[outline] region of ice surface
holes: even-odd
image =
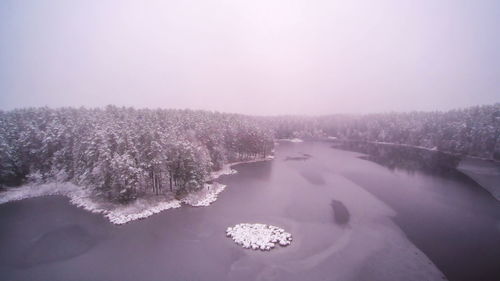
[[[290,244],[292,240],[291,234],[278,227],[275,226],[257,223],[253,224],[245,223],[241,223],[232,227],[228,227],[226,231],[227,236],[232,238],[235,243],[243,247],[248,249],[250,248],[256,250],[270,250],[274,248],[277,243],[282,246],[286,246]]]
[[[257,280],[359,280],[390,281],[401,280],[410,281],[433,280],[447,280],[435,266],[405,235],[392,219],[398,214],[385,203],[360,186],[341,175],[327,172],[321,175],[328,184],[315,186],[315,192],[303,193],[303,186],[312,186],[298,173],[287,173],[285,177],[275,177],[273,184],[276,189],[270,188],[265,195],[275,199],[274,191],[281,199],[274,204],[283,209],[287,216],[265,216],[272,224],[286,227],[286,230],[293,234],[293,246],[285,251],[276,251],[263,256],[250,254],[243,255],[233,262],[228,273],[228,280],[241,280],[249,276],[258,276]],[[340,225],[333,222],[331,216],[326,217],[328,222],[322,221],[324,212],[332,214],[331,203],[332,198],[342,202],[348,210],[350,218],[346,224]],[[330,155],[316,153],[315,159],[326,160]],[[393,177],[392,171],[386,171],[387,176]],[[286,193],[279,186],[287,186]],[[281,164],[285,162],[276,162],[275,167]],[[307,196],[304,201],[299,200],[303,196]]]

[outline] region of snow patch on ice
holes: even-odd
[[[235,243],[243,247],[248,249],[250,248],[256,250],[266,250],[268,251],[274,248],[277,243],[282,246],[286,246],[290,244],[292,240],[291,234],[278,227],[275,226],[257,223],[256,224],[242,223],[243,224],[238,224],[232,227],[228,227],[226,231],[226,235],[232,238]]]

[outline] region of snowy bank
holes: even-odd
[[[209,177],[210,180],[215,180],[221,176],[223,175],[227,175],[236,174],[237,172],[236,170],[232,169],[233,166],[246,163],[251,163],[265,161],[269,161],[274,159],[274,155],[270,155],[265,157],[261,158],[254,159],[242,161],[228,163],[223,165],[223,166],[220,170],[212,172],[211,173]]]
[[[226,185],[221,184],[217,182],[214,182],[211,184],[206,183],[202,189],[197,191],[191,192],[185,197],[180,201],[186,204],[197,207],[202,206],[208,206],[212,203],[216,201],[219,194],[225,189]],[[218,178],[223,175],[228,175],[235,174],[238,172],[231,167],[240,164],[247,163],[251,163],[270,160],[274,159],[274,156],[268,156],[264,158],[254,159],[246,161],[233,162],[225,165],[219,170],[211,173],[209,179],[212,181]]]
[[[278,139],[278,141],[283,141],[295,143],[299,143],[304,142],[302,139],[296,138],[292,138],[294,139]]]
[[[15,188],[11,188],[1,193],[0,204],[30,198],[53,195],[60,195],[68,197],[71,203],[93,213],[98,213],[103,215],[111,222],[115,224],[124,224],[130,221],[145,218],[165,210],[173,208],[177,208],[181,206],[181,202],[175,199],[164,196],[158,196],[150,195],[136,200],[126,205],[110,202],[93,195],[89,190],[83,187],[77,186],[71,183],[50,183],[38,185],[26,185]]]
[[[221,184],[216,182],[212,184],[205,184],[204,188],[198,191],[191,192],[185,197],[180,201],[188,205],[195,206],[193,207],[207,206],[216,201],[219,194],[225,189],[226,185]]]
[[[226,186],[217,182],[207,183],[199,190],[191,192],[187,196],[180,200],[174,198],[173,194],[151,195],[147,195],[127,204],[122,204],[111,202],[94,195],[89,189],[66,182],[64,183],[52,183],[32,185],[24,185],[20,187],[10,188],[0,193],[0,204],[30,198],[53,195],[59,195],[68,197],[71,203],[93,213],[98,213],[103,215],[112,223],[119,225],[132,221],[146,218],[152,215],[169,209],[181,207],[182,203],[195,207],[208,206],[217,200],[218,195],[224,190]],[[223,175],[235,174],[236,170],[231,167],[238,164],[270,160],[274,157],[269,155],[269,157],[225,164],[222,169],[211,173],[208,180],[214,180]]]
[[[389,142],[373,141],[368,141],[368,143],[376,144],[393,146],[404,147],[414,148],[423,150],[432,151],[438,151],[437,147],[430,148],[421,146],[406,144],[402,144]],[[444,153],[446,153],[445,151]]]
[[[241,223],[243,224],[238,224],[232,227],[228,227],[226,231],[226,235],[232,238],[235,243],[243,247],[248,249],[250,248],[256,250],[270,250],[275,247],[276,242],[277,243],[282,246],[286,246],[290,244],[292,240],[291,234],[278,227],[270,225],[255,223],[257,224]]]

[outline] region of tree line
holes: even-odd
[[[340,140],[374,142],[383,142],[416,146],[462,155],[472,156],[500,160],[500,103],[492,105],[478,106],[444,112],[425,112],[391,113],[359,115],[336,115],[313,117],[287,116],[272,117],[266,121],[272,128],[277,138],[301,138],[308,139],[323,138],[329,136],[335,137]]]
[[[235,114],[190,110],[140,109],[110,106],[92,109],[82,108],[30,108],[7,111],[0,111],[0,186],[16,185],[29,181],[40,183],[51,181],[68,181],[90,188],[99,194],[113,200],[125,202],[147,193],[159,194],[168,191],[180,193],[201,188],[211,172],[220,169],[225,163],[260,158],[272,153],[275,138],[294,138],[315,139],[333,136],[341,140],[385,142],[423,147],[452,153],[500,160],[500,104],[439,112],[421,112],[356,115],[334,115],[313,117],[295,116],[258,117]]]
[[[0,183],[4,185],[13,185],[25,182],[69,181],[93,189],[97,193],[110,199],[123,202],[131,200],[145,193],[161,193],[168,190],[176,193],[201,188],[211,171],[220,169],[224,163],[264,157],[270,154],[274,145],[272,132],[268,129],[260,126],[250,117],[241,115],[189,110],[138,109],[109,106],[103,109],[69,108],[52,109],[48,108],[31,108],[0,112]]]

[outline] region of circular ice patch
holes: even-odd
[[[241,223],[243,224],[238,224],[232,227],[228,227],[226,231],[227,236],[232,238],[236,244],[240,245],[245,248],[250,248],[256,250],[269,250],[275,247],[277,243],[282,246],[286,246],[290,244],[292,240],[291,234],[278,227],[270,225],[255,223],[257,224]]]

